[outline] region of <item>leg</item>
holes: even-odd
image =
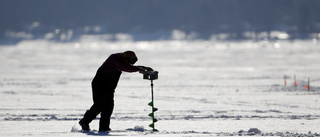
[[[89,123],[91,123],[92,120],[96,118],[97,115],[102,112],[105,107],[106,104],[105,99],[105,95],[103,93],[103,89],[99,88],[95,86],[92,86],[93,97],[93,101],[94,103],[90,109],[85,112],[83,119],[80,120],[79,124],[81,125],[82,129],[82,130],[86,131],[90,130]]]
[[[83,119],[81,119],[81,123],[86,124],[92,123],[91,122],[92,120],[96,118],[96,117],[102,110],[102,104],[94,103],[90,109],[86,111],[86,113],[84,115]]]
[[[107,97],[106,104],[104,108],[101,113],[101,116],[99,124],[99,131],[108,131],[112,130],[110,128],[110,119],[113,112],[114,106],[114,93],[112,92],[107,95]]]

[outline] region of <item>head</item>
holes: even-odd
[[[128,63],[132,65],[136,63],[138,59],[133,51],[126,51],[122,53],[122,56],[124,60]]]

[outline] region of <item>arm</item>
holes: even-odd
[[[142,66],[136,66],[138,67],[145,70],[146,71],[152,71],[154,70],[150,67]]]
[[[112,57],[110,59],[110,63],[111,61],[113,65],[116,69],[127,72],[135,72],[140,71],[141,68],[140,68],[136,66],[134,66],[124,61],[119,54],[115,54],[111,55]]]
[[[142,74],[148,73],[146,72],[148,71],[153,71],[151,68],[142,66],[134,66],[132,65],[126,66],[118,65],[123,67],[120,68],[121,71],[132,72],[140,71],[138,72]],[[131,68],[132,69],[129,68],[130,66]],[[138,70],[136,70],[137,67]]]
[[[115,69],[122,71],[129,72],[136,72],[138,71],[143,74],[150,70],[148,67],[140,66],[134,66],[124,61],[119,55],[120,54],[112,54],[104,63],[101,67],[103,71],[104,70],[107,71]]]
[[[114,64],[116,68],[122,71],[129,72],[136,72],[140,70],[142,68],[140,68],[136,66],[131,65],[121,60],[118,61],[114,63]]]
[[[117,62],[116,65],[119,70],[129,72],[133,72],[140,71],[138,72],[144,74],[148,72],[146,71],[153,71],[153,69],[149,67],[141,66],[134,66],[130,64],[129,63],[124,61],[123,59],[119,58],[118,57],[118,61],[115,62]]]

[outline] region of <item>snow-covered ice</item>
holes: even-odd
[[[154,88],[155,106],[159,109],[154,116],[159,120],[155,125],[159,132],[153,133],[148,126],[151,122],[149,115],[151,109],[147,104],[151,101],[150,88],[150,81],[142,79],[142,75],[138,73],[123,73],[117,88],[115,96],[115,108],[111,123],[112,132],[108,136],[118,135],[125,136],[171,136],[175,137],[188,136],[238,136],[242,135],[285,136],[311,135],[320,137],[320,60],[320,45],[311,41],[286,41],[262,43],[249,41],[229,42],[201,41],[133,41],[111,42],[102,41],[90,42],[82,41],[71,43],[59,43],[43,40],[32,40],[21,42],[15,45],[0,46],[0,136],[7,137],[33,136],[37,137],[50,136],[87,136],[91,135],[73,131],[79,128],[77,123],[84,113],[92,104],[90,83],[97,69],[110,54],[127,50],[135,50],[139,59],[138,64],[152,67],[159,72],[159,79],[154,81]],[[91,129],[98,129],[98,118],[91,123]],[[305,88],[309,77],[310,81],[310,91]],[[284,78],[286,74],[288,84],[284,87]],[[298,85],[294,86],[294,74]]]

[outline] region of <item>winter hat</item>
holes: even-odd
[[[137,58],[135,53],[132,51],[126,51],[122,53],[123,57],[127,62],[131,64],[135,64],[137,62],[138,58]]]

